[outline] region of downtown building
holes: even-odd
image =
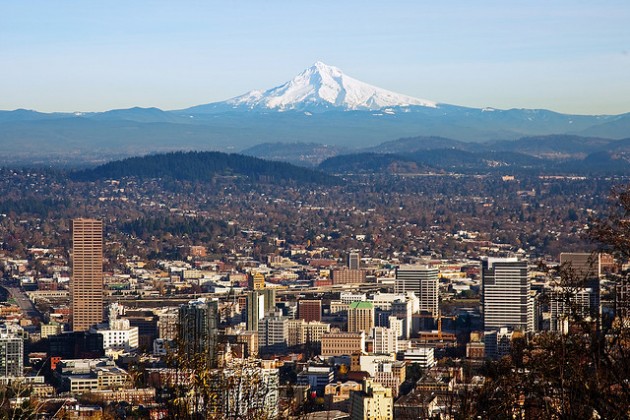
[[[219,320],[218,311],[218,301],[209,301],[204,298],[199,298],[179,307],[178,316],[178,335],[181,347],[179,350],[181,356],[191,356],[197,354],[202,354],[206,355],[209,367],[215,367],[217,363],[218,343],[218,324]]]
[[[374,327],[371,334],[373,338],[373,352],[377,354],[395,354],[398,350],[398,331],[395,329],[384,327]]]
[[[527,261],[520,261],[516,258],[488,258],[482,262],[482,299],[484,326],[486,331],[504,327],[525,332],[531,332],[535,331],[534,306],[534,299],[531,293],[531,282],[529,278]]]
[[[566,333],[569,327],[569,323],[575,320],[581,320],[599,323],[601,318],[600,285],[600,275],[601,271],[600,254],[582,253],[560,253],[560,268],[561,280],[559,285],[551,290],[549,294],[550,318],[550,330]]]
[[[394,405],[392,389],[386,387],[370,379],[366,379],[363,384],[362,391],[355,391],[351,392],[350,403],[350,420],[393,420],[394,416],[393,407]]]
[[[248,331],[258,331],[259,322],[269,313],[275,311],[275,305],[276,293],[275,289],[265,288],[247,292],[246,301],[246,308],[245,313],[246,327]]]
[[[16,325],[4,323],[0,325],[0,378],[0,382],[4,382],[4,379],[22,377],[23,373],[24,347],[24,333],[22,328]]]
[[[348,325],[347,332],[364,332],[370,334],[375,324],[375,312],[373,304],[370,302],[352,302],[349,307],[348,312]]]
[[[72,275],[70,284],[72,313],[72,331],[87,331],[92,327],[103,322],[103,224],[101,220],[79,218],[73,220],[72,227]]]
[[[307,322],[302,319],[288,319],[287,324],[288,331],[287,342],[288,346],[290,347],[307,344],[311,344],[320,347],[322,336],[326,333],[330,332],[330,324],[317,321],[313,321]]]
[[[285,352],[288,348],[289,336],[289,319],[281,316],[266,316],[258,322],[258,349],[259,353],[274,354]]]
[[[314,321],[321,321],[322,317],[322,307],[321,300],[316,300],[300,299],[298,302],[298,318],[303,320],[307,322]]]
[[[357,252],[350,252],[348,255],[348,268],[351,270],[359,270],[360,268],[360,254]]]
[[[429,312],[436,318],[438,313],[439,288],[438,281],[439,269],[430,267],[418,265],[403,265],[396,269],[395,290],[395,294],[403,294],[409,292],[414,292],[419,301],[419,310]]]
[[[109,313],[108,322],[100,324],[90,329],[90,333],[101,334],[103,337],[103,348],[106,355],[112,355],[118,353],[127,353],[138,350],[139,344],[139,328],[130,325],[130,320],[123,318],[119,318],[119,314],[121,313],[123,308],[117,303],[112,303],[109,307]]]

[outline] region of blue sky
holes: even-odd
[[[95,111],[136,106],[176,109],[230,98],[254,89],[267,89],[285,82],[317,60],[336,66],[351,76],[374,85],[421,98],[465,106],[508,108],[545,108],[567,113],[612,114],[630,112],[630,1],[534,1],[520,2],[492,1],[258,1],[217,2],[209,1],[92,1],[88,0],[24,1],[0,0],[0,109],[28,108],[43,111]]]

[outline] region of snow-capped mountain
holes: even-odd
[[[390,107],[422,106],[436,108],[437,104],[432,101],[420,99],[397,93],[373,86],[353,78],[343,73],[339,68],[327,65],[319,61],[289,81],[280,86],[265,91],[255,90],[223,102],[191,108],[187,111],[209,111],[213,108],[222,108],[226,106],[238,109],[286,111],[290,110],[305,111],[314,111],[331,109],[352,110],[379,110]]]
[[[316,143],[344,149],[363,148],[376,145],[390,139],[439,137],[466,141],[509,140],[524,137],[557,134],[585,135],[592,137],[623,139],[630,137],[630,114],[614,115],[569,115],[541,109],[519,109],[473,108],[424,100],[396,93],[364,83],[346,75],[337,68],[317,62],[288,82],[266,91],[255,91],[224,101],[200,105],[181,110],[165,111],[155,108],[116,109],[104,112],[44,113],[27,110],[0,111],[0,149],[7,152],[0,156],[0,163],[8,156],[15,162],[30,162],[34,157],[67,159],[81,150],[88,159],[175,150],[219,150],[233,152],[264,143],[302,144]],[[318,147],[286,146],[295,150],[286,154],[323,156],[330,151]],[[432,142],[448,148],[448,142],[439,139]]]

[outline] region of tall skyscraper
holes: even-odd
[[[395,293],[399,293],[414,292],[419,301],[419,310],[431,312],[436,317],[438,313],[438,299],[439,295],[438,278],[439,270],[436,268],[431,268],[427,266],[411,265],[403,265],[396,270]]]
[[[561,267],[569,277],[569,284],[563,285],[576,289],[576,294],[587,295],[586,303],[576,308],[582,315],[595,319],[599,319],[601,314],[600,290],[601,254],[583,253],[560,253],[560,259]]]
[[[350,252],[348,256],[348,268],[351,270],[359,270],[360,268],[360,257],[359,253],[354,252]]]
[[[265,299],[264,295],[258,293],[258,291],[252,291],[247,293],[247,298],[246,313],[247,317],[246,321],[247,331],[258,331],[259,321],[264,318],[265,314]]]
[[[520,330],[526,332],[534,331],[534,299],[530,292],[531,282],[528,276],[528,267],[526,261],[520,261],[516,258],[489,258],[482,262],[482,301],[484,316],[484,327],[486,331],[498,329],[502,327],[508,327],[514,330]]]
[[[71,288],[72,323],[72,331],[87,331],[90,327],[103,322],[103,224],[101,220],[79,218],[73,220],[72,229],[72,238],[73,244]]]
[[[258,323],[267,313],[275,311],[275,297],[276,296],[275,289],[261,289],[247,292],[246,303],[246,322],[248,331],[258,331]]]
[[[215,301],[207,301],[204,297],[179,307],[179,329],[178,333],[183,349],[186,354],[205,354],[209,365],[213,367],[216,363],[216,359],[218,339],[218,303]]]
[[[0,324],[0,377],[10,378],[23,376],[24,342],[22,327],[4,324]]]

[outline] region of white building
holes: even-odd
[[[378,365],[385,362],[395,362],[395,354],[373,354],[364,354],[359,356],[359,367],[361,371],[366,372],[372,377],[374,377],[376,373]]]
[[[528,273],[527,261],[520,261],[516,258],[488,258],[482,262],[482,301],[484,320],[484,329],[488,331],[505,327],[526,332],[533,332],[535,328],[534,309],[534,298],[530,292],[531,284]]]
[[[404,356],[404,360],[410,363],[417,363],[421,368],[426,369],[430,368],[436,365],[436,361],[434,357],[434,348],[413,348],[405,351]]]
[[[373,352],[381,354],[387,354],[396,353],[398,346],[398,331],[395,329],[383,327],[374,327],[372,333],[374,345]]]
[[[107,355],[119,352],[131,352],[137,350],[139,345],[139,328],[130,326],[130,321],[126,319],[119,319],[118,317],[122,312],[122,307],[115,303],[109,307],[109,322],[97,325],[96,328],[91,328],[90,332],[99,333],[103,335],[103,347]]]
[[[396,318],[402,322],[402,333],[399,337],[406,339],[411,338],[412,334],[413,312],[413,302],[410,300],[397,300],[392,303],[391,316]],[[397,324],[395,328],[399,328]],[[391,320],[390,325],[391,327]]]
[[[355,391],[351,393],[350,404],[350,420],[393,420],[393,408],[394,404],[392,390],[381,385],[369,379],[364,382],[362,391],[359,392]]]
[[[0,377],[4,378],[23,377],[23,372],[24,346],[23,329],[17,325],[2,323],[0,326]]]
[[[288,318],[272,316],[274,317],[265,317],[259,321],[258,328],[259,352],[266,352],[270,353],[275,352],[280,352],[286,350],[288,343],[288,337],[289,333],[288,326]]]
[[[405,331],[404,327],[405,323],[402,319],[400,319],[395,316],[389,316],[388,320],[390,329],[395,331],[396,333],[397,338],[405,338]]]
[[[349,304],[353,302],[367,301],[367,297],[366,294],[356,294],[349,292],[341,292],[340,295],[340,301],[343,303]]]
[[[369,299],[372,303],[374,305],[375,309],[379,309],[385,311],[389,311],[392,307],[392,303],[397,300],[405,300],[407,296],[403,293],[386,293],[378,292],[373,295]]]

